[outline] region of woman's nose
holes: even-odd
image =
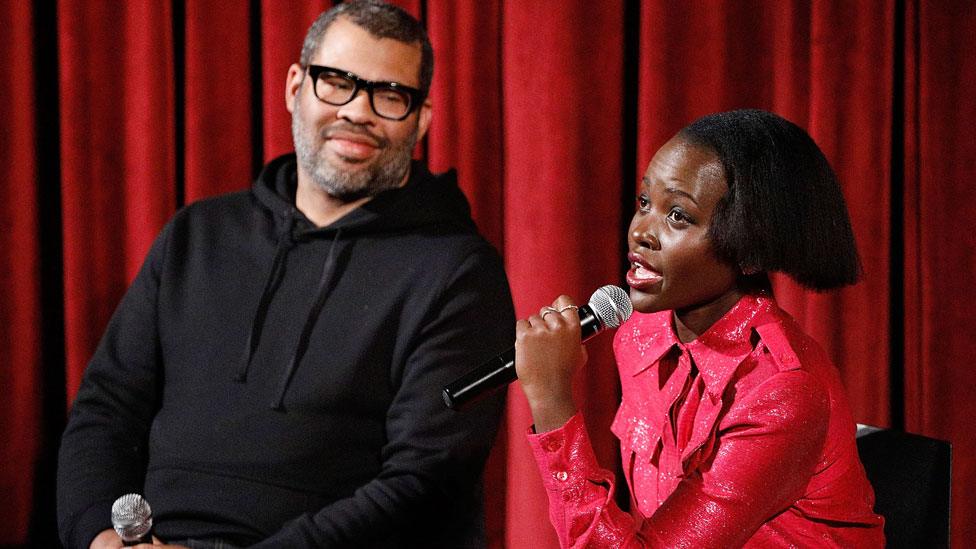
[[[632,233],[633,240],[640,246],[656,250],[660,250],[660,242],[653,232],[648,224],[642,224],[633,228]]]

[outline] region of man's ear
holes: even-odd
[[[424,101],[419,111],[417,141],[422,140],[428,130],[432,120],[432,104],[429,98]]]
[[[302,85],[305,74],[305,70],[296,62],[289,66],[286,81],[286,88],[285,93],[286,107],[289,113],[294,113],[294,103],[298,93]]]

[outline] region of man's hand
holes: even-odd
[[[90,549],[114,549],[124,547],[123,541],[120,536],[116,533],[114,529],[106,529],[101,532],[95,537],[90,545]]]
[[[166,544],[154,536],[152,544],[142,544],[131,546],[135,549],[190,549],[184,546],[176,545]]]

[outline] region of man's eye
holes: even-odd
[[[389,90],[385,90],[376,92],[375,97],[384,102],[393,105],[403,105],[408,102],[407,98],[402,94],[398,92]]]
[[[352,82],[344,78],[337,76],[329,76],[321,79],[321,82],[326,85],[333,89],[340,90],[347,90],[352,88],[353,86]]]

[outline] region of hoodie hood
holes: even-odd
[[[475,232],[476,228],[471,218],[469,204],[457,184],[456,172],[451,170],[442,174],[432,175],[423,162],[415,160],[411,162],[409,179],[404,186],[379,193],[363,205],[328,226],[316,228],[295,206],[297,183],[297,163],[295,153],[290,153],[272,160],[262,171],[252,188],[252,193],[261,205],[274,214],[275,218],[286,224],[295,219],[297,232],[310,237],[314,233],[328,234],[340,230],[347,236],[368,233],[411,230],[434,227],[453,228],[460,232]]]
[[[236,381],[246,383],[249,369],[264,329],[269,306],[283,277],[288,254],[294,247],[314,239],[329,239],[332,243],[323,263],[310,307],[301,326],[298,342],[283,372],[276,395],[271,404],[272,409],[281,410],[288,387],[308,348],[312,331],[325,303],[345,269],[345,265],[359,235],[436,229],[441,232],[476,233],[468,203],[456,182],[454,170],[441,175],[432,175],[422,162],[412,161],[409,179],[404,186],[383,192],[328,226],[318,228],[296,208],[297,170],[296,156],[292,153],[276,158],[265,167],[252,188],[252,192],[258,203],[271,214],[275,228],[275,251],[245,344],[241,365],[235,376]]]

